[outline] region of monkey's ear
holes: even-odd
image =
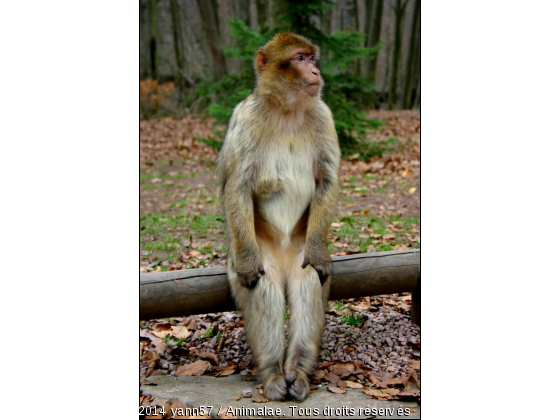
[[[256,57],[255,62],[255,66],[258,72],[260,73],[263,71],[266,64],[268,60],[263,51],[259,50]]]

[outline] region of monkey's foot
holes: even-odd
[[[283,373],[276,373],[267,377],[264,381],[263,385],[264,393],[265,397],[271,400],[284,400],[286,396],[287,392],[287,388]]]
[[[306,374],[302,371],[294,369],[290,369],[286,371],[285,380],[288,386],[288,390],[289,394],[294,400],[301,401],[305,400],[310,393],[309,380]]]

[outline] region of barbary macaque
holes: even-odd
[[[301,401],[309,395],[309,374],[313,371],[320,348],[331,278],[331,262],[328,250],[327,235],[337,203],[339,184],[340,149],[331,111],[321,99],[322,79],[317,64],[320,49],[307,39],[291,33],[280,33],[257,51],[255,59],[256,85],[251,95],[237,105],[230,119],[223,145],[218,157],[218,169],[230,240],[228,259],[228,276],[233,296],[244,317],[246,336],[263,383],[265,396],[273,401],[289,398]],[[287,305],[290,309],[288,347],[286,352],[284,322]]]

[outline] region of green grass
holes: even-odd
[[[180,208],[188,206],[188,204],[187,202],[183,200],[179,200],[172,203],[169,207],[171,208],[176,207]]]
[[[357,316],[353,313],[350,315],[345,315],[341,317],[341,323],[343,324],[347,324],[353,326],[360,326],[367,319],[359,315]]]
[[[157,189],[157,185],[149,184],[143,186],[143,190],[150,190]]]
[[[387,194],[388,192],[388,185],[383,185],[385,186],[381,186],[377,187],[377,188],[376,192],[382,194]]]
[[[346,206],[347,205],[353,204],[354,202],[354,200],[346,200],[341,203]]]
[[[376,252],[390,251],[394,245],[401,244],[408,244],[409,240],[409,236],[413,227],[418,227],[420,220],[418,216],[412,216],[404,219],[399,216],[385,216],[373,217],[369,214],[365,215],[363,214],[356,216],[339,216],[335,218],[336,223],[344,222],[340,228],[334,231],[339,238],[339,242],[345,242],[351,245],[350,249],[357,252],[364,253],[371,251],[371,244]],[[395,239],[385,243],[374,243],[373,235],[385,235],[395,233]],[[392,230],[386,227],[389,223],[397,225],[398,229]],[[330,244],[328,249],[332,254],[337,249],[334,245]],[[419,248],[420,244],[416,241],[413,245],[414,248]],[[371,228],[371,232],[367,231]]]

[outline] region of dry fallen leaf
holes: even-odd
[[[346,393],[346,390],[338,387],[333,386],[329,386],[328,389],[330,391],[336,394],[342,394]]]
[[[218,373],[214,376],[221,377],[228,376],[234,373],[236,369],[236,366],[234,365],[229,365],[231,366],[227,366],[225,369],[218,371]]]
[[[387,399],[391,396],[389,395],[384,393],[380,390],[376,389],[368,389],[364,388],[363,391],[366,395],[374,397],[378,399],[386,400]]]
[[[341,378],[336,375],[333,374],[333,373],[329,373],[324,376],[324,379],[334,384],[338,384],[337,383],[340,379]]]
[[[262,397],[258,397],[256,398],[255,398],[251,401],[258,403],[263,403],[271,401],[267,398]]]
[[[350,381],[345,381],[346,383],[346,387],[349,388],[358,389],[362,389],[363,387],[363,385],[359,383]]]
[[[164,324],[158,324],[153,328],[152,333],[154,335],[160,338],[164,338],[166,336],[171,334],[172,330],[171,331],[172,326],[171,325],[167,323],[162,323]]]
[[[331,373],[338,376],[341,378],[344,378],[349,376],[351,373],[351,371],[345,368],[341,367],[338,367]]]
[[[399,394],[400,390],[399,389],[391,388],[384,388],[379,390],[383,392],[383,393],[388,394],[393,396]]]
[[[173,326],[171,327],[172,333],[171,335],[179,339],[184,339],[189,337],[189,336],[193,334],[184,326]]]
[[[176,376],[199,376],[203,375],[210,366],[210,364],[208,361],[200,360],[196,361],[196,362],[180,366],[179,367],[176,372]]]

